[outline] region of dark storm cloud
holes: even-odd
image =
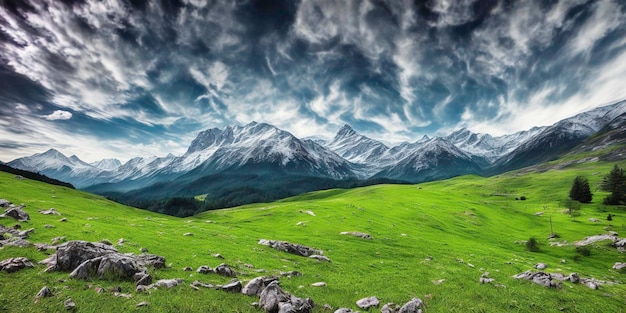
[[[93,147],[92,155],[112,154],[125,158],[137,155],[182,152],[196,133],[206,128],[257,121],[270,123],[301,136],[314,135],[330,136],[345,122],[374,137],[393,141],[418,139],[423,134],[444,133],[458,126],[496,134],[526,129],[539,124],[548,124],[588,108],[626,97],[626,49],[625,4],[616,0],[506,1],[489,0],[369,1],[224,1],[210,0],[150,1],[109,0],[105,1],[34,1],[5,1],[0,9],[0,101],[4,124],[14,124],[14,130],[3,130],[3,137],[19,133],[23,142],[37,142],[36,133],[49,142],[66,143],[73,133],[80,137],[77,144]],[[29,152],[28,148],[15,146],[18,151]]]

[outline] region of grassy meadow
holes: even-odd
[[[183,267],[216,266],[223,262],[233,267],[244,283],[257,276],[278,275],[282,271],[298,270],[304,276],[281,279],[282,288],[300,297],[311,297],[317,304],[314,312],[327,312],[322,305],[357,309],[355,300],[375,294],[383,303],[392,302],[402,304],[417,296],[425,302],[427,312],[623,312],[626,307],[626,275],[611,269],[615,262],[626,262],[626,256],[604,243],[593,245],[589,256],[578,255],[573,246],[550,246],[550,218],[557,241],[570,243],[611,230],[626,236],[626,210],[622,207],[601,205],[606,193],[597,190],[598,183],[614,164],[601,162],[575,163],[562,168],[557,161],[543,167],[504,174],[488,178],[469,176],[416,185],[380,185],[348,190],[330,190],[310,193],[274,202],[206,212],[191,218],[176,218],[127,207],[91,194],[29,180],[17,180],[11,174],[0,173],[0,196],[16,204],[24,203],[32,220],[20,223],[23,229],[35,228],[29,239],[32,243],[47,242],[58,236],[66,236],[67,240],[127,240],[123,246],[115,246],[121,252],[139,253],[142,248],[166,258],[169,268],[151,271],[155,279],[183,278],[183,284],[168,290],[154,290],[149,293],[135,293],[132,282],[101,280],[86,281],[69,279],[69,273],[43,273],[43,264],[14,273],[0,272],[0,312],[45,312],[64,311],[63,301],[72,297],[80,312],[124,311],[177,312],[262,312],[251,305],[257,298],[210,289],[193,290],[188,285],[195,280],[220,284],[230,280],[217,275],[183,271]],[[571,273],[617,283],[596,290],[566,282],[558,289],[548,289],[527,281],[514,280],[511,276],[532,268],[538,261],[548,264],[547,272]],[[589,179],[594,197],[592,204],[583,204],[577,217],[566,214],[562,204],[576,175],[584,175]],[[262,238],[288,241],[322,249],[332,262],[322,262],[278,251],[256,244]],[[50,254],[30,248],[3,247],[0,251],[0,260],[23,255],[36,263]],[[118,286],[133,298],[119,298],[108,292],[101,294],[94,292],[97,286],[107,289]],[[50,287],[55,295],[35,303],[34,296],[44,286]],[[526,251],[523,241],[535,236],[539,243],[540,252]],[[368,232],[374,239],[370,240],[338,234],[344,231]],[[493,284],[479,284],[479,279],[485,271],[495,280]],[[56,208],[63,216],[38,214],[38,210]],[[0,218],[0,223],[8,227],[17,223],[14,219]],[[149,307],[135,308],[142,300],[150,303]],[[326,287],[312,287],[314,282],[326,282]],[[605,220],[608,213],[614,214],[612,222]],[[222,254],[223,260],[213,257],[215,253]],[[602,222],[591,222],[589,218],[597,218]]]

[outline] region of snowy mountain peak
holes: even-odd
[[[341,127],[337,134],[336,133],[335,139],[348,137],[356,135],[358,135],[358,134],[352,127],[347,124],[345,124],[345,125]]]
[[[105,159],[95,162],[89,164],[99,169],[106,171],[110,171],[114,170],[118,168],[122,165],[120,161],[118,159],[112,158],[108,158],[110,159]]]

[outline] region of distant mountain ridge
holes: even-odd
[[[414,183],[448,178],[466,174],[491,175],[548,161],[561,156],[602,130],[611,134],[613,143],[623,132],[626,100],[611,105],[597,108],[560,121],[550,126],[538,127],[504,136],[474,133],[466,129],[459,129],[444,137],[430,138],[426,136],[412,143],[406,142],[390,148],[381,142],[358,133],[348,125],[344,125],[330,142],[314,139],[299,139],[288,132],[265,123],[253,122],[243,126],[228,126],[222,129],[214,128],[200,132],[182,156],[168,155],[164,157],[136,157],[123,164],[112,158],[89,164],[75,156],[67,157],[58,151],[51,149],[43,153],[17,159],[7,163],[11,167],[37,172],[53,178],[71,183],[78,188],[100,193],[113,193],[145,199],[203,194],[225,196],[232,192],[259,194],[270,193],[282,196],[319,189],[350,185],[370,180],[382,181],[389,180]]]

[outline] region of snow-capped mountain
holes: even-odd
[[[460,149],[444,138],[435,138],[424,142],[413,145],[414,150],[400,159],[394,164],[388,166],[374,176],[376,178],[388,178],[413,182],[419,182],[443,179],[466,174],[479,174],[482,170],[472,158],[471,156]]]
[[[105,159],[95,162],[89,164],[93,166],[104,171],[112,171],[116,169],[122,165],[120,161],[118,159],[112,158],[108,158],[110,159]]]
[[[260,200],[318,189],[352,185],[356,182],[371,179],[388,179],[418,182],[446,178],[464,174],[490,175],[535,164],[557,158],[583,142],[579,148],[585,151],[624,141],[622,137],[626,110],[626,101],[585,112],[546,127],[536,127],[529,130],[503,136],[474,133],[467,129],[460,129],[444,137],[430,138],[426,136],[413,142],[405,142],[391,148],[380,142],[358,133],[348,125],[343,126],[328,144],[318,138],[298,139],[290,133],[268,124],[253,122],[244,126],[229,126],[222,129],[214,128],[200,132],[182,156],[168,155],[164,157],[136,157],[123,164],[113,158],[87,164],[75,156],[67,157],[53,149],[43,153],[17,159],[8,163],[11,167],[37,172],[94,192],[120,192],[140,195],[145,199],[161,196],[192,196],[196,194],[213,193],[216,197],[237,195],[246,198],[253,194]]]
[[[372,139],[360,134],[355,131],[348,125],[344,125],[338,132],[331,142],[325,146],[345,159],[353,163],[360,164],[376,164],[380,158],[389,148],[381,142]]]

